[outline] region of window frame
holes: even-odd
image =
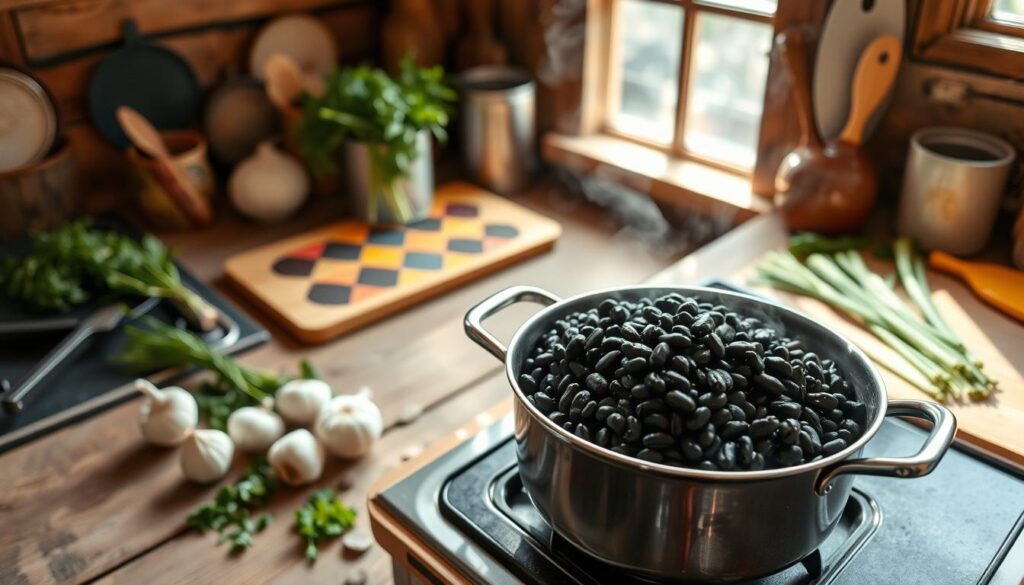
[[[993,0],[921,0],[913,32],[912,55],[915,60],[942,65],[953,66],[999,76],[1024,79],[1024,24],[1019,25],[995,20],[990,17]],[[1008,52],[1015,57],[1008,59]]]
[[[747,178],[752,177],[757,164],[747,167],[721,160],[686,148],[684,138],[693,50],[698,41],[696,24],[700,14],[717,14],[770,26],[774,25],[775,15],[737,7],[712,0],[643,0],[649,2],[679,6],[683,11],[682,41],[679,70],[679,82],[672,140],[667,144],[623,132],[612,124],[611,118],[616,109],[620,93],[620,79],[618,67],[613,66],[619,62],[619,28],[621,24],[617,18],[620,0],[603,0],[593,3],[594,15],[587,19],[596,21],[587,25],[607,32],[608,43],[602,43],[599,53],[594,55],[597,61],[608,64],[601,78],[591,85],[591,92],[595,105],[593,113],[596,129],[600,133],[643,145],[663,152],[674,158],[694,161]],[[755,145],[755,152],[759,152],[759,145]]]

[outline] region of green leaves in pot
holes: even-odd
[[[446,141],[452,105],[456,98],[455,92],[444,80],[442,67],[418,68],[406,57],[396,80],[383,70],[365,65],[333,71],[326,79],[326,92],[320,96],[304,95],[303,117],[298,129],[298,139],[305,158],[315,173],[326,174],[335,170],[337,156],[345,141],[352,140],[370,143],[372,191],[381,195],[391,212],[402,222],[412,215],[399,181],[408,177],[412,162],[423,153],[417,152],[416,137],[421,130],[428,130],[441,142]],[[376,201],[371,201],[371,213],[377,210]]]

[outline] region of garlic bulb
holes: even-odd
[[[193,431],[182,447],[181,456],[181,464],[185,477],[193,481],[201,483],[209,483],[223,477],[230,468],[234,452],[234,445],[228,435],[221,431],[213,429],[201,429]]]
[[[365,391],[355,395],[343,395],[333,398],[322,410],[316,423],[315,430],[318,437],[333,454],[345,458],[358,458],[368,453],[383,431],[383,422],[381,412]]]
[[[175,446],[181,444],[198,424],[198,408],[195,399],[191,393],[179,387],[158,388],[145,379],[137,379],[134,384],[135,388],[146,396],[146,400],[140,409],[139,423],[144,437],[149,442],[163,446]]]
[[[268,454],[268,461],[282,481],[290,485],[296,486],[310,483],[319,479],[323,471],[324,463],[324,449],[307,429],[297,429],[278,439],[270,448]]]
[[[227,431],[237,448],[246,453],[263,453],[279,438],[284,434],[285,426],[281,417],[267,408],[250,406],[240,408],[231,413],[227,421]]]
[[[311,426],[315,421],[322,407],[330,400],[332,393],[330,386],[321,380],[313,379],[297,379],[288,382],[278,389],[274,396],[277,409],[286,420],[300,426]]]
[[[281,221],[296,212],[306,200],[310,189],[309,180],[303,167],[295,158],[276,149],[273,143],[268,141],[260,144],[253,155],[236,166],[229,180],[228,190],[231,202],[240,213],[254,220],[267,223]]]

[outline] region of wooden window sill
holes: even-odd
[[[690,208],[703,213],[717,215],[731,213],[736,224],[771,210],[772,206],[769,200],[752,192],[750,178],[737,175],[694,161],[675,158],[658,150],[608,135],[572,136],[549,132],[542,141],[542,156],[546,162],[581,172],[590,172],[600,168],[608,178],[650,195],[657,200]]]

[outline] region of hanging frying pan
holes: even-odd
[[[812,96],[814,118],[819,135],[824,143],[831,142],[839,136],[849,116],[852,80],[858,62],[866,47],[881,35],[893,35],[902,43],[905,36],[906,18],[906,0],[834,0],[822,29],[814,65]],[[883,105],[877,109],[865,128],[863,139],[867,139],[876,127],[885,111],[895,88],[894,83]]]
[[[123,24],[124,45],[100,63],[90,81],[88,100],[93,122],[102,136],[120,148],[127,148],[130,143],[117,122],[115,113],[119,106],[128,106],[140,113],[160,130],[190,128],[198,119],[202,93],[198,80],[188,63],[181,57],[168,49],[146,42],[139,34],[136,22],[127,19]]]

